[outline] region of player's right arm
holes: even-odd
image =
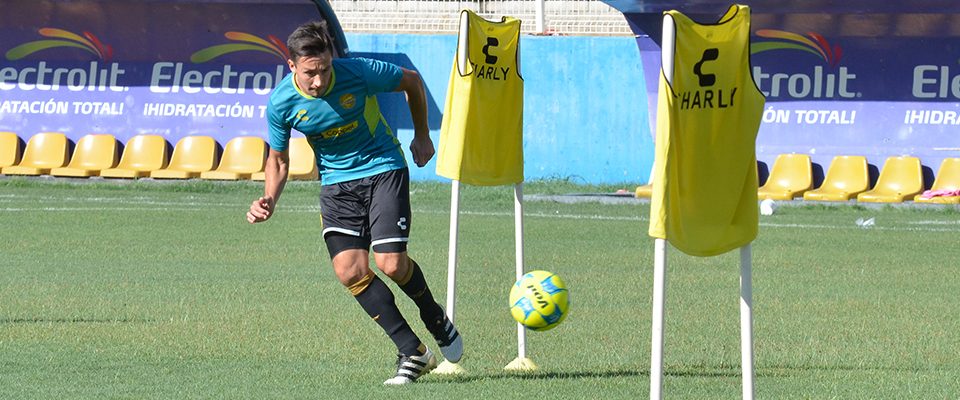
[[[248,222],[253,223],[265,221],[271,217],[275,209],[276,203],[280,196],[287,180],[289,169],[289,150],[278,151],[271,148],[266,162],[265,171],[265,185],[264,196],[258,199],[253,202],[247,215]]]
[[[251,223],[263,222],[270,218],[274,212],[276,204],[283,190],[288,177],[289,167],[289,151],[288,147],[291,127],[282,116],[283,112],[278,111],[271,96],[267,109],[268,130],[270,142],[270,147],[264,171],[265,179],[264,196],[254,200],[247,214],[247,220]]]

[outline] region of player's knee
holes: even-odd
[[[366,253],[358,250],[348,251],[339,252],[333,259],[334,270],[337,277],[344,286],[351,287],[359,282],[369,275],[370,269],[366,257],[361,257],[361,255],[356,253]]]
[[[401,253],[377,253],[375,256],[378,268],[394,281],[399,281],[405,278],[409,270],[409,262],[405,252]]]

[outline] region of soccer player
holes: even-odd
[[[412,220],[409,199],[409,174],[401,146],[381,115],[375,93],[404,91],[416,131],[410,147],[415,164],[423,168],[435,153],[429,134],[425,88],[418,73],[386,62],[362,58],[334,59],[333,43],[324,22],[309,22],[298,27],[287,39],[290,73],[272,92],[267,109],[270,149],[265,171],[265,194],[251,204],[247,217],[250,224],[265,221],[272,216],[288,176],[288,143],[292,128],[303,133],[316,154],[322,182],[320,198],[323,237],[330,255],[336,276],[346,286],[369,316],[377,322],[398,348],[397,374],[383,384],[396,385],[410,383],[437,366],[436,356],[418,338],[398,309],[392,291],[369,267],[369,250],[372,246],[377,267],[419,306],[421,319],[434,337],[443,356],[451,362],[458,362],[462,355],[462,339],[431,293],[419,265],[407,256],[407,244]]]

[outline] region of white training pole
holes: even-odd
[[[650,374],[651,380],[650,396],[651,400],[662,399],[663,358],[664,340],[664,322],[666,271],[667,240],[658,238],[655,241],[655,263],[653,296],[652,327],[651,372]]]
[[[666,276],[666,240],[657,238],[655,242],[655,261],[652,324],[651,364],[651,381],[650,396],[651,400],[662,400],[663,360],[664,336],[664,311]],[[664,15],[661,46],[662,71],[667,82],[672,84],[674,60],[675,40],[675,24],[673,18],[669,15]]]
[[[545,0],[536,0],[536,22],[535,27],[537,33],[542,33],[546,32],[545,19]]]
[[[740,248],[740,287],[741,299],[740,303],[741,319],[741,346],[742,360],[743,400],[754,400],[754,365],[753,342],[752,313],[752,258],[751,243]]]
[[[676,45],[676,36],[675,22],[671,15],[665,15],[663,21],[663,27],[661,45],[662,54],[661,52],[662,69],[667,83],[672,85],[672,81],[674,70],[674,56]]]
[[[447,291],[446,312],[449,319],[454,323],[455,307],[455,297],[458,239],[458,227],[460,195],[461,182],[458,180],[452,180],[451,206],[449,244],[448,261],[448,274]]]
[[[521,181],[515,185],[515,232],[516,254],[516,279],[519,280],[525,274],[524,269],[523,229],[523,185]],[[518,323],[518,359],[522,360],[526,359],[526,332],[524,327]]]
[[[461,183],[459,180],[452,180],[451,208],[448,262],[448,275],[447,290],[446,313],[452,323],[455,318],[456,280],[458,235],[459,209]],[[457,364],[445,360],[431,373],[444,374],[462,374],[466,371]]]

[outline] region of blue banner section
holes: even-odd
[[[163,135],[172,143],[186,135],[207,135],[224,144],[235,136],[266,136],[264,113],[269,93],[288,72],[285,38],[301,23],[322,18],[317,4],[308,0],[265,4],[183,1],[179,2],[59,1],[6,0],[0,6],[0,130],[16,132],[25,139],[35,133],[48,131],[65,133],[72,141],[91,133],[111,134],[123,142],[137,134]]]

